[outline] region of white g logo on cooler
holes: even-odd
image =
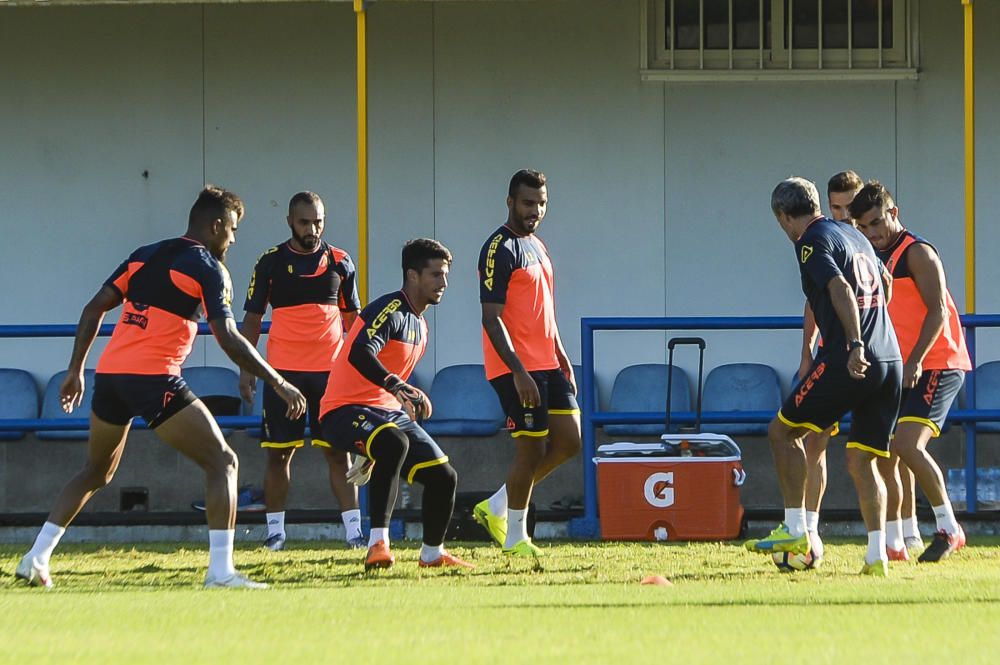
[[[659,472],[651,475],[646,479],[644,486],[644,498],[650,505],[661,508],[670,506],[674,504],[673,472]]]

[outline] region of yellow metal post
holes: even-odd
[[[358,192],[358,246],[357,265],[358,289],[362,307],[368,303],[368,173],[367,136],[368,132],[367,121],[367,48],[366,37],[367,29],[365,0],[354,0],[354,9],[356,14],[357,32],[356,40],[357,45],[357,154]]]
[[[964,12],[964,167],[966,270],[966,313],[976,312],[975,285],[975,133],[974,80],[973,15],[973,0],[962,0]]]

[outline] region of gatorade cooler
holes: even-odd
[[[623,442],[601,445],[596,458],[601,531],[604,540],[721,540],[737,538],[741,531],[744,512],[740,499],[740,487],[747,477],[742,467],[740,449],[729,436],[707,433],[694,433],[681,435],[664,435],[661,443],[635,443]]]

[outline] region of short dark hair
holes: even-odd
[[[539,171],[531,169],[521,169],[512,175],[509,185],[508,196],[514,199],[521,185],[525,185],[533,189],[539,189],[546,186],[546,176]]]
[[[855,192],[861,189],[864,183],[858,174],[852,170],[847,170],[836,173],[829,179],[827,189],[828,196],[833,193],[842,193]]]
[[[319,195],[310,191],[302,191],[297,193],[290,199],[288,207],[288,214],[291,215],[295,206],[301,203],[322,206],[323,202]]]
[[[771,198],[771,206],[774,214],[783,213],[791,217],[797,217],[820,213],[820,205],[818,192],[814,183],[802,177],[793,176],[782,181],[774,188]]]
[[[848,208],[850,214],[853,219],[857,219],[874,208],[878,208],[881,210],[889,209],[895,207],[895,203],[892,195],[886,187],[876,180],[870,180],[858,193],[849,205]]]
[[[216,219],[223,219],[228,211],[234,212],[238,220],[242,218],[245,210],[243,202],[238,195],[223,188],[208,184],[200,192],[189,213],[189,227],[210,222]]]
[[[440,259],[445,261],[449,266],[452,262],[452,254],[443,244],[436,240],[428,238],[418,238],[407,241],[402,250],[402,267],[404,279],[408,270],[413,270],[419,273],[425,268],[431,260]]]

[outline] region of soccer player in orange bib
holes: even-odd
[[[182,364],[190,353],[202,312],[221,348],[238,366],[265,380],[287,406],[286,415],[292,419],[301,417],[307,404],[302,394],[266,363],[238,331],[231,311],[232,285],[223,262],[245,208],[236,194],[209,185],[201,192],[191,209],[186,235],[136,249],[108,279],[82,312],[66,378],[59,392],[63,409],[68,413],[81,404],[84,391],[84,363],[106,313],[124,303],[122,314],[96,368],[86,465],[64,487],[32,547],[17,567],[16,576],[35,586],[52,587],[48,562],[63,533],[92,495],[110,482],[121,460],[132,419],[141,415],[160,438],[202,467],[206,475],[206,516],[209,527],[210,557],[204,587],[266,588],[234,570],[233,548],[237,495],[237,459],[205,405],[192,393],[179,373]]]
[[[439,304],[447,287],[452,255],[441,243],[431,239],[418,239],[408,242],[402,250],[403,288],[382,296],[364,308],[350,330],[345,345],[334,362],[321,403],[321,422],[324,439],[340,450],[352,452],[366,459],[370,475],[369,498],[371,529],[364,569],[390,568],[396,561],[390,549],[389,526],[400,479],[423,484],[422,506],[423,538],[419,567],[470,568],[474,566],[447,552],[442,545],[454,508],[457,474],[437,444],[416,421],[430,416],[432,406],[424,393],[406,382],[425,351],[429,334],[423,314],[429,306]]]
[[[486,376],[498,394],[515,442],[515,457],[505,483],[493,496],[474,506],[474,517],[508,555],[538,557],[543,553],[527,535],[526,514],[533,486],[579,452],[581,445],[580,411],[576,398],[576,385],[571,362],[560,339],[555,316],[553,267],[544,244],[535,234],[547,211],[548,195],[545,175],[535,170],[520,170],[510,180],[507,199],[508,219],[484,242],[478,263]]]
[[[937,529],[932,542],[919,556],[919,562],[938,562],[965,546],[965,533],[956,520],[940,467],[927,451],[929,441],[939,435],[951,405],[964,382],[966,372],[972,368],[957,308],[947,288],[944,269],[936,249],[926,240],[903,227],[893,197],[880,182],[870,181],[849,205],[851,214],[893,276],[893,297],[888,307],[904,361],[902,381],[904,392],[889,459],[879,459],[879,465],[889,487],[887,550],[890,560],[909,560],[900,521],[901,498],[898,490],[900,461],[911,470],[933,509]]]
[[[346,480],[348,453],[333,449],[320,435],[319,402],[325,389],[332,362],[341,348],[345,329],[349,329],[360,307],[353,261],[346,252],[325,242],[321,237],[325,227],[325,209],[321,198],[313,192],[298,192],[289,201],[287,222],[292,234],[287,241],[266,251],[256,262],[247,294],[242,332],[255,346],[260,336],[262,318],[270,303],[272,319],[267,345],[267,361],[306,396],[312,446],[321,448],[327,462],[330,485],[339,505],[347,543],[354,548],[365,547],[356,488]],[[264,481],[267,533],[264,546],[274,551],[281,550],[285,542],[285,505],[290,483],[291,461],[296,449],[304,445],[306,419],[288,420],[277,394],[265,384],[263,399],[263,426],[261,446],[267,450],[267,469]],[[243,371],[240,377],[240,392],[246,401],[253,402],[257,381],[251,373]]]

